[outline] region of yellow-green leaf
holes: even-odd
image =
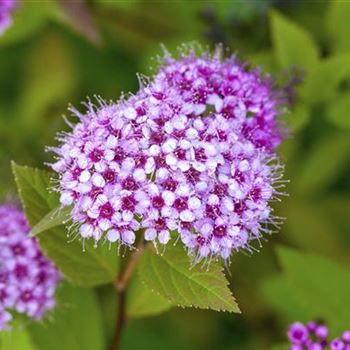
[[[297,66],[308,70],[312,69],[317,62],[319,54],[318,49],[310,34],[303,28],[276,11],[272,11],[270,14],[270,27],[272,39],[277,61],[282,69],[292,66]]]
[[[348,129],[350,128],[350,93],[349,92],[338,95],[330,102],[327,109],[326,114],[328,121],[339,128]]]
[[[194,307],[219,311],[240,312],[237,304],[228,286],[228,282],[223,272],[222,267],[213,261],[208,268],[199,265],[191,266],[189,257],[183,248],[178,245],[176,246],[169,246],[162,255],[156,253],[152,247],[147,248],[140,261],[138,270],[142,281],[152,290],[172,302],[180,306],[187,307]]]

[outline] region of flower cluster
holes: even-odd
[[[321,350],[325,349],[336,350],[350,350],[350,330],[344,331],[341,337],[330,340],[328,338],[329,333],[328,329],[324,324],[315,322],[310,322],[306,325],[299,322],[294,322],[296,323],[291,324],[288,331],[288,338],[292,344],[289,350]]]
[[[0,0],[0,35],[5,32],[5,31],[12,23],[12,19],[11,14],[14,9],[16,6],[16,0]]]
[[[9,205],[2,205],[0,208],[0,330],[6,329],[12,318],[10,312],[11,310],[39,320],[49,308],[50,309],[55,305],[54,295],[56,287],[60,279],[60,275],[57,269],[53,265],[41,252],[34,238],[27,237],[29,228],[23,213],[13,206]]]
[[[70,110],[80,119],[71,132],[60,135],[61,146],[53,149],[58,159],[51,167],[59,174],[59,188],[62,206],[72,205],[72,218],[83,238],[93,237],[97,242],[102,238],[127,245],[133,245],[136,232],[144,232],[145,240],[167,244],[175,230],[195,260],[220,256],[227,260],[233,251],[243,248],[250,249],[250,241],[261,238],[263,232],[271,232],[267,224],[278,224],[278,220],[271,213],[269,201],[277,196],[283,171],[274,151],[283,138],[276,119],[279,113],[281,99],[277,96],[270,79],[262,76],[258,70],[250,71],[233,57],[222,60],[218,52],[213,55],[203,54],[199,57],[192,50],[176,59],[167,54],[163,59],[158,72],[154,77],[142,85],[138,93],[116,103],[105,104],[101,99],[97,108],[90,102],[86,104],[88,111],[83,115],[75,109]]]

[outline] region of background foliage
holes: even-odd
[[[97,94],[107,99],[117,99],[121,92],[136,91],[138,84],[135,72],[152,73],[152,57],[162,52],[159,43],[163,43],[171,50],[181,43],[195,40],[210,46],[222,42],[241,57],[269,72],[274,72],[282,82],[291,79],[290,69],[303,73],[304,83],[298,86],[295,107],[284,117],[291,130],[290,136],[280,150],[281,159],[286,163],[286,178],[291,180],[287,190],[290,196],[275,205],[276,214],[287,218],[281,232],[271,237],[258,254],[251,256],[236,254],[231,265],[231,287],[243,314],[234,314],[192,309],[179,309],[174,305],[187,303],[169,290],[158,289],[158,294],[150,293],[139,277],[147,272],[146,284],[158,288],[151,270],[139,271],[134,277],[129,292],[128,314],[131,319],[123,339],[123,349],[146,349],[240,349],[244,350],[269,349],[285,341],[285,330],[289,321],[326,318],[335,335],[350,325],[350,107],[350,1],[275,1],[271,0],[229,1],[114,1],[110,0],[80,1],[39,1],[23,0],[15,13],[14,25],[0,39],[0,200],[15,198],[16,190],[9,161],[41,168],[51,157],[44,152],[45,145],[53,145],[56,132],[66,128],[62,117],[69,102],[79,107],[80,101]],[[0,334],[0,350],[105,349],[113,331],[115,296],[111,288],[102,284],[110,281],[117,265],[108,250],[86,247],[87,253],[83,256],[78,242],[70,243],[69,253],[58,249],[65,237],[59,218],[54,229],[54,243],[38,231],[39,242],[52,258],[67,261],[67,267],[60,266],[80,288],[66,284],[60,288],[58,299],[59,307],[43,324],[29,324],[26,330]],[[42,201],[46,175],[14,165],[17,182],[37,193],[34,207],[29,219],[33,225],[56,206],[54,196]],[[154,259],[154,266],[165,265],[167,258],[145,254],[144,259]],[[76,264],[83,267],[76,273],[70,268]],[[110,264],[98,265],[102,258]],[[160,316],[145,319],[152,314]]]

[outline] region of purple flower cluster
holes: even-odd
[[[2,205],[0,208],[0,330],[6,329],[12,318],[10,311],[12,310],[36,319],[41,319],[45,312],[53,307],[55,303],[54,296],[56,287],[60,279],[60,275],[58,271],[53,265],[41,252],[34,238],[28,238],[29,227],[23,213],[13,206],[9,205]]]
[[[324,324],[315,322],[310,322],[306,325],[299,322],[294,322],[296,323],[291,324],[288,331],[288,338],[292,344],[289,350],[321,350],[325,349],[336,350],[350,350],[350,331],[345,331],[340,338],[336,338],[332,340],[329,340],[328,337],[329,332],[327,327]]]
[[[271,232],[267,224],[277,224],[279,219],[273,216],[269,201],[279,194],[283,167],[279,164],[275,151],[282,138],[277,122],[281,101],[277,96],[270,79],[262,77],[258,70],[250,71],[233,57],[222,60],[218,51],[215,55],[203,54],[199,57],[191,50],[176,60],[167,54],[154,77],[142,85],[138,93],[117,103],[107,104],[100,100],[97,108],[90,102],[86,104],[88,110],[86,114],[81,114],[75,109],[70,109],[79,119],[72,132],[60,135],[61,146],[53,149],[58,159],[51,167],[59,174],[59,188],[62,206],[72,205],[72,218],[82,238],[105,239],[127,245],[133,245],[136,239],[135,232],[143,229],[145,240],[167,244],[171,237],[171,233],[178,232],[181,239],[195,260],[220,256],[227,260],[232,252],[243,248],[250,249],[249,242]]]
[[[0,35],[4,33],[7,28],[12,24],[12,18],[11,16],[12,12],[16,6],[17,1],[15,0],[0,0]]]

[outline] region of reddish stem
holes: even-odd
[[[137,248],[130,257],[128,262],[124,270],[120,274],[116,280],[115,279],[114,285],[118,295],[118,300],[117,319],[112,343],[111,350],[119,350],[121,341],[122,333],[127,320],[126,310],[127,288],[138,261],[144,250],[145,246],[145,241],[141,240]]]

